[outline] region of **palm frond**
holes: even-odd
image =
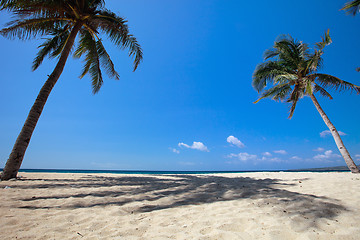
[[[360,93],[360,87],[351,83],[347,82],[336,77],[331,75],[325,74],[316,73],[312,75],[315,77],[315,80],[318,84],[324,88],[331,88],[340,92],[343,91],[347,90],[354,91],[358,94]]]
[[[357,0],[353,1],[347,2],[341,10],[345,10],[348,14],[350,14],[354,16],[360,11],[360,0]]]
[[[253,78],[252,85],[258,92],[262,91],[267,85],[268,83],[273,82],[276,77],[280,75],[285,75],[293,73],[291,72],[290,72],[288,68],[284,67],[281,63],[282,62],[274,61],[268,61],[257,65],[257,66],[253,74]]]
[[[302,96],[302,90],[300,86],[301,85],[295,85],[295,86],[290,96],[287,101],[288,102],[292,103],[290,108],[289,115],[289,119],[291,119],[293,115],[298,101]]]
[[[143,56],[142,50],[139,44],[134,36],[130,34],[127,25],[127,21],[120,17],[110,11],[106,10],[107,11],[100,11],[98,15],[95,18],[96,23],[101,30],[106,33],[110,40],[116,45],[122,48],[122,49],[127,48],[129,51],[129,56],[134,57],[134,72],[142,60]]]
[[[315,84],[314,88],[314,92],[319,92],[321,95],[330,99],[333,99],[331,95],[323,88],[316,84]]]
[[[315,46],[317,50],[322,52],[323,48],[328,45],[332,43],[332,40],[329,34],[329,29],[325,32],[324,37],[320,37],[322,38],[322,41],[315,44]]]
[[[290,85],[294,83],[298,80],[298,76],[296,74],[284,72],[285,73],[279,74],[273,77],[273,83],[285,83],[285,82]]]
[[[291,106],[289,111],[289,115],[288,117],[290,120],[293,116],[296,106],[298,102],[298,98],[296,101],[291,101]]]
[[[98,55],[99,56],[101,65],[106,71],[109,76],[118,80],[119,79],[119,75],[115,69],[114,65],[109,55],[103,45],[101,40],[98,40],[96,43]]]
[[[268,49],[264,52],[263,56],[264,60],[266,60],[274,57],[279,55],[280,51],[279,53],[278,49],[274,48],[270,49]]]
[[[284,84],[280,84],[276,85],[269,89],[263,92],[258,100],[257,100],[253,103],[257,103],[262,99],[270,97],[275,100],[281,100],[285,99],[285,98],[291,90],[291,87],[286,83],[282,83]]]
[[[8,23],[9,27],[5,28],[0,31],[0,34],[7,38],[11,39],[18,38],[24,40],[34,38],[38,36],[41,36],[49,34],[53,31],[54,27],[57,28],[67,22],[72,20],[71,19],[61,18],[42,18],[38,19],[34,19],[18,20],[12,21]]]
[[[287,35],[281,35],[276,41],[274,45],[274,47],[277,51],[279,53],[278,56],[279,60],[284,62],[289,67],[294,69],[298,67],[301,62],[308,54],[308,47],[307,45],[292,38],[291,36]]]
[[[306,62],[306,65],[307,73],[311,73],[315,72],[320,69],[321,69],[323,63],[323,59],[321,57],[322,53],[319,51],[315,51],[314,54],[311,55]]]
[[[52,58],[53,57],[57,56],[62,52],[58,49],[62,49],[62,46],[64,46],[66,42],[66,40],[69,36],[70,33],[67,27],[66,29],[58,30],[54,31],[54,37],[50,38],[47,39],[44,43],[39,46],[39,48],[41,48],[33,62],[32,71],[36,70],[41,64],[42,63],[44,58],[48,55]]]
[[[85,64],[82,72],[79,78],[83,78],[89,72],[92,82],[93,94],[97,93],[100,89],[103,83],[102,75],[100,67],[100,63],[96,40],[92,36],[88,31],[84,31],[80,34],[80,38],[78,48],[75,50],[74,55],[76,57],[80,57],[84,54],[86,55],[84,60]]]

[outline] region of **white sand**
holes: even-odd
[[[20,173],[24,180],[0,182],[0,239],[156,239],[305,239],[360,239],[360,176],[348,173],[262,173],[187,175],[133,175],[99,174]]]

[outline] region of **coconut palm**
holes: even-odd
[[[134,72],[142,59],[142,50],[135,37],[129,33],[127,21],[104,7],[105,0],[1,0],[0,7],[4,10],[8,10],[13,14],[14,20],[8,23],[0,32],[2,36],[11,39],[17,38],[25,40],[43,36],[49,37],[39,47],[40,49],[33,63],[32,69],[36,70],[43,61],[45,57],[58,58],[58,62],[41,89],[17,139],[1,176],[2,181],[16,177],[33,132],[50,93],[60,76],[63,70],[69,54],[73,53],[75,58],[84,57],[84,66],[80,75],[80,79],[89,73],[91,79],[92,89],[94,94],[99,91],[103,83],[102,69],[111,77],[116,79],[120,76],[115,69],[114,64],[104,47],[100,34],[104,34],[116,45],[123,49],[128,49],[128,55],[134,58]]]
[[[328,30],[321,42],[315,44],[315,48],[312,52],[307,44],[296,40],[288,35],[279,37],[275,42],[273,48],[265,51],[264,56],[265,61],[257,66],[253,74],[252,86],[261,94],[259,99],[255,103],[264,98],[271,98],[278,101],[285,101],[291,104],[289,118],[293,116],[294,111],[299,99],[305,96],[309,96],[326,124],[330,130],[337,146],[351,172],[356,173],[360,172],[343,143],[338,132],[321,107],[314,94],[317,93],[332,100],[331,94],[324,88],[329,88],[340,91],[349,90],[360,94],[360,87],[331,75],[320,73],[317,72],[322,66],[322,56],[324,47],[332,42]]]

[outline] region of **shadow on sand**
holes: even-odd
[[[299,187],[299,181],[305,183],[308,179],[297,179],[286,182],[275,179],[256,179],[248,177],[237,177],[231,178],[215,175],[182,175],[122,176],[103,176],[87,175],[77,180],[71,179],[26,179],[14,182],[13,188],[22,189],[38,189],[39,195],[25,197],[18,200],[23,202],[21,208],[30,209],[70,209],[113,206],[119,206],[131,213],[142,213],[183,206],[232,201],[234,200],[251,199],[256,207],[268,209],[271,214],[281,214],[294,219],[299,218],[304,219],[314,227],[320,219],[334,220],[341,212],[348,211],[338,200],[299,192],[286,190],[285,187]],[[125,208],[130,203],[133,208]]]

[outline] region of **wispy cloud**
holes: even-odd
[[[321,152],[325,151],[325,149],[320,147],[317,148],[312,151],[316,151]]]
[[[360,161],[360,154],[356,154],[355,157],[356,160],[359,161]]]
[[[297,156],[294,156],[289,159],[296,160],[302,160],[302,158]]]
[[[229,158],[235,158],[242,161],[256,160],[257,159],[257,155],[247,154],[249,153],[244,152],[242,153],[236,154],[232,153],[227,156]]]
[[[264,160],[271,162],[275,162],[280,163],[278,162],[283,162],[283,160],[277,157],[272,157],[274,158],[269,158]]]
[[[325,131],[320,132],[320,137],[326,137],[327,136],[332,135],[330,130],[323,130]],[[347,135],[347,134],[341,131],[338,131],[339,135],[343,136]]]
[[[288,153],[284,150],[274,150],[276,151],[272,151],[275,153],[284,155]]]
[[[286,162],[282,159],[277,157],[271,157],[271,153],[269,156],[258,156],[254,154],[250,154],[246,152],[236,154],[232,153],[226,156],[228,158],[232,158],[236,160],[232,161],[228,161],[227,163],[232,164],[237,164],[237,163],[250,161],[255,164],[261,162],[278,162],[276,163],[282,162]]]
[[[273,155],[269,152],[265,152],[261,154],[265,155],[263,156],[269,157]]]
[[[178,149],[169,147],[170,150],[175,153],[179,154],[180,152]]]
[[[334,154],[332,150],[328,150],[326,151],[322,154],[318,154],[312,158],[315,160],[322,161],[327,161],[338,158],[340,158],[342,157],[338,154]]]
[[[181,142],[181,143],[178,144],[179,147],[183,147],[191,149],[199,150],[202,151],[209,152],[208,148],[201,142],[193,142],[193,144],[191,146],[187,144]]]
[[[231,137],[230,135],[227,139],[227,142],[240,148],[242,148],[246,146],[237,138],[231,135]]]

